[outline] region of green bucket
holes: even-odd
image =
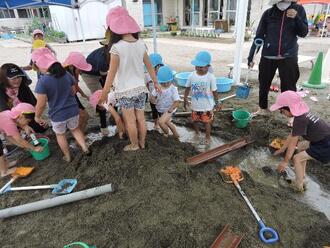
[[[48,139],[44,138],[39,138],[38,140],[41,146],[44,148],[42,152],[37,152],[30,150],[30,152],[33,158],[38,161],[46,159],[50,154],[48,143]]]
[[[251,115],[248,111],[244,110],[240,109],[242,110],[237,110],[232,113],[237,128],[245,128],[248,124],[251,119]]]

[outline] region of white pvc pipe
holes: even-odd
[[[325,56],[323,61],[322,76],[322,82],[330,84],[330,48],[329,48]]]
[[[86,42],[85,38],[84,29],[83,28],[82,21],[80,13],[80,7],[77,9],[79,21],[80,27],[82,34],[83,40],[84,46]]]
[[[156,24],[155,8],[155,4],[154,0],[151,0],[151,5],[152,11],[151,9],[152,17],[152,21],[153,37],[153,45],[154,53],[157,53],[157,41]]]
[[[244,40],[246,24],[247,15],[248,7],[248,0],[240,0],[239,3],[237,23],[234,24],[237,26],[236,43],[234,62],[233,71],[233,79],[236,85],[240,84],[241,68],[242,60],[243,56]]]
[[[321,39],[322,39],[325,32],[326,24],[326,20],[329,13],[330,3],[327,5],[327,8],[325,18],[323,22],[323,27],[321,33]]]
[[[11,217],[28,213],[41,210],[58,206],[73,202],[82,200],[101,195],[107,193],[114,192],[113,184],[109,184],[78,192],[56,197],[49,199],[43,200],[22,205],[5,209],[0,210],[0,219],[8,218]]]

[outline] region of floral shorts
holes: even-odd
[[[52,127],[53,131],[57,134],[64,134],[66,131],[68,127],[69,130],[73,130],[77,128],[79,123],[79,115],[78,115],[61,122],[50,122],[52,123]]]
[[[201,111],[192,111],[192,120],[195,122],[209,123],[213,121],[214,117],[214,115],[213,111],[199,112]]]
[[[118,100],[118,105],[123,109],[130,109],[132,108],[140,110],[144,110],[145,106],[146,99],[147,95],[146,93],[140,93],[139,95],[127,98],[128,97],[123,97]]]

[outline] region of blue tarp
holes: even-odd
[[[0,8],[5,8],[14,9],[18,8],[35,7],[39,7],[52,5],[56,5],[61,6],[75,8],[73,7],[78,7],[78,5],[75,0],[0,0]]]

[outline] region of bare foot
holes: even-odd
[[[141,148],[137,145],[130,144],[124,147],[124,151],[135,151],[140,149]]]
[[[1,177],[3,178],[10,175],[15,172],[16,168],[17,167],[13,167],[13,168],[8,169],[4,172],[1,172]]]
[[[71,158],[70,155],[65,155],[67,156],[63,156],[62,159],[66,162],[70,163],[71,162]]]

